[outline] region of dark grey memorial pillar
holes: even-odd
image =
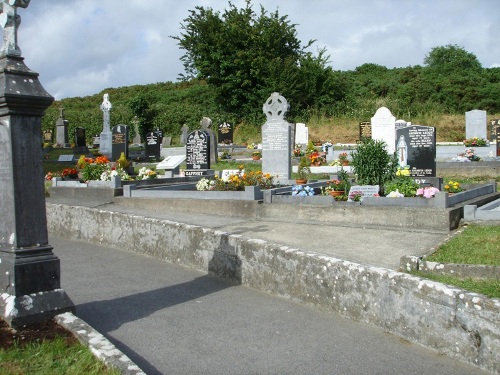
[[[46,108],[53,102],[53,98],[46,92],[39,82],[37,74],[26,67],[21,56],[7,50],[0,57],[0,212],[0,312],[4,320],[14,327],[33,322],[46,320],[57,314],[74,310],[74,304],[60,287],[60,261],[53,253],[48,241],[41,142],[42,143],[41,118]]]

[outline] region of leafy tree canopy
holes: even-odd
[[[476,71],[481,71],[482,67],[476,56],[473,54],[464,50],[463,48],[456,45],[447,45],[445,46],[441,46],[435,47],[428,53],[424,59],[424,63],[430,68],[434,69],[440,72],[461,72],[465,70]]]
[[[335,82],[332,69],[327,66],[328,58],[322,49],[317,56],[305,51],[315,42],[310,40],[304,47],[298,38],[295,27],[286,16],[280,16],[278,12],[269,13],[261,6],[259,15],[252,8],[251,0],[247,0],[244,8],[238,9],[231,3],[223,13],[199,6],[192,10],[181,26],[181,36],[172,36],[186,53],[181,57],[185,70],[184,79],[196,78],[206,80],[215,90],[217,102],[222,110],[237,114],[243,119],[251,120],[264,115],[260,109],[267,98],[272,92],[280,92],[292,104],[292,115],[298,116],[311,108],[332,103]]]

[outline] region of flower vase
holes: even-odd
[[[342,165],[344,166],[348,166],[349,164],[349,160],[342,160]]]
[[[307,184],[305,183],[307,183],[307,179],[297,179],[295,180],[297,185]]]
[[[335,191],[333,190],[329,192],[330,195],[334,197],[336,196],[340,196],[344,194],[346,192],[344,191]]]
[[[252,159],[255,160],[259,160],[262,158],[259,156],[252,156]]]

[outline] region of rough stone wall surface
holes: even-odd
[[[500,301],[431,281],[387,269],[365,266],[323,255],[257,240],[246,240],[239,236],[201,227],[90,208],[69,206],[48,203],[47,210],[49,232],[60,237],[82,240],[144,254],[162,260],[209,272],[269,293],[285,297],[356,320],[379,326],[396,335],[467,363],[475,365],[492,373],[500,373]]]

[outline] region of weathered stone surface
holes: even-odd
[[[234,281],[273,294],[282,296],[354,319],[379,326],[394,334],[413,342],[419,343],[438,352],[479,367],[494,373],[500,371],[500,301],[434,282],[387,269],[361,265],[327,256],[266,242],[262,240],[248,240],[239,236],[197,226],[82,207],[72,207],[56,204],[48,204],[48,222],[51,233],[64,238],[78,239],[135,252],[229,278]]]

